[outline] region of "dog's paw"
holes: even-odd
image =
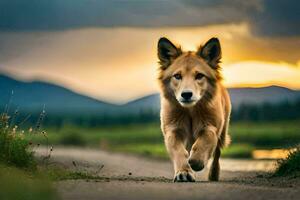
[[[175,174],[174,178],[174,182],[195,182],[195,178],[193,174],[191,173],[193,172],[183,171],[179,171]]]

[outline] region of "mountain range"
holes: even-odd
[[[8,103],[12,107],[17,107],[23,110],[41,111],[45,105],[46,112],[59,113],[71,113],[75,112],[96,113],[112,113],[116,114],[121,113],[138,113],[142,111],[149,110],[156,112],[159,111],[159,104],[160,99],[159,94],[154,94],[142,97],[124,104],[122,105],[116,105],[80,94],[61,86],[40,81],[24,82],[5,75],[0,75],[0,107],[5,107]],[[240,104],[251,104],[274,103],[278,103],[283,101],[287,101],[291,102],[300,99],[300,91],[277,86],[268,86],[270,87],[250,88],[228,88],[231,97],[233,108],[237,108]]]

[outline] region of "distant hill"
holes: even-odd
[[[160,95],[158,94],[151,94],[153,95],[148,95],[134,100],[127,103],[122,106],[123,108],[124,109],[129,110],[136,109],[134,110],[145,111],[150,110],[154,111],[158,111],[160,108]]]
[[[127,114],[138,113],[142,111],[149,111],[158,112],[159,110],[160,98],[158,94],[149,95],[129,102],[121,106],[112,104],[79,94],[63,87],[57,85],[39,81],[27,82],[19,81],[4,75],[0,75],[0,107],[4,107],[8,102],[11,95],[11,91],[15,91],[12,97],[12,105],[16,107],[17,106],[22,110],[28,110],[41,111],[44,104],[48,114],[49,112],[58,113],[66,113],[82,112],[86,113],[117,114]],[[284,101],[294,101],[300,97],[300,91],[292,90],[283,87],[273,86],[268,87],[254,88],[230,88],[229,91],[232,101],[233,107],[236,108],[242,104],[278,103]]]
[[[0,75],[0,106],[3,107],[8,103],[10,98],[12,97],[11,106],[18,107],[22,110],[42,111],[44,104],[47,112],[53,112],[57,113],[64,112],[96,112],[98,111],[103,112],[107,112],[115,109],[117,106],[110,104],[79,94],[67,89],[57,85],[38,81],[30,82],[25,82],[19,81],[4,75]]]
[[[252,104],[271,103],[277,103],[285,101],[292,102],[300,98],[300,91],[298,90],[292,90],[287,88],[276,86],[268,86],[270,87],[252,88],[230,88],[229,91],[231,98],[233,107],[236,107],[242,104]]]

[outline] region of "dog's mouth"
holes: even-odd
[[[180,100],[180,102],[186,104],[193,103],[195,101],[193,100]]]
[[[190,99],[192,100],[183,100],[183,99],[179,101],[182,106],[191,106],[195,104],[195,100]]]

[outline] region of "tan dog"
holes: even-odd
[[[191,182],[195,181],[193,171],[201,171],[207,164],[209,159],[213,156],[213,159],[209,175],[209,180],[216,181],[219,179],[219,160],[222,148],[229,142],[227,133],[231,108],[230,99],[226,89],[222,86],[219,63],[221,58],[221,48],[218,38],[211,38],[205,45],[200,47],[197,52],[183,52],[180,47],[177,47],[165,38],[161,38],[158,43],[158,55],[160,62],[159,77],[159,81],[161,89],[161,126],[164,136],[166,147],[173,162],[175,171],[174,182]]]

